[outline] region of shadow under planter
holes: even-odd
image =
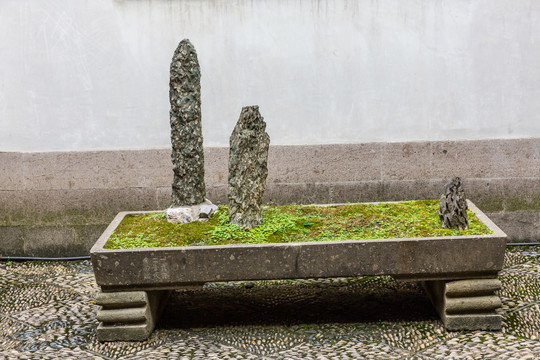
[[[450,330],[500,329],[502,320],[495,310],[502,305],[495,291],[501,288],[496,276],[502,268],[507,236],[469,200],[469,208],[481,222],[494,232],[489,235],[476,235],[421,238],[380,239],[294,243],[199,246],[111,250],[103,247],[113,232],[127,214],[139,214],[144,212],[123,212],[118,214],[90,251],[97,284],[102,288],[95,301],[102,307],[98,313],[99,326],[96,334],[99,341],[132,340],[144,340],[150,335],[165,304],[169,290],[201,286],[208,282],[346,277],[388,275],[401,279],[422,281],[445,326]]]

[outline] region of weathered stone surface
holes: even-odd
[[[501,306],[501,299],[496,293],[501,287],[501,283],[497,278],[488,279],[483,279],[449,280],[427,281],[423,283],[425,290],[440,316],[446,328],[453,331],[458,330],[476,330],[480,329],[491,330],[500,330],[502,325],[502,317],[496,312]]]
[[[204,160],[201,118],[200,76],[200,69],[195,49],[189,40],[185,39],[180,42],[173,56],[170,68],[170,89],[169,93],[171,106],[170,115],[172,154],[172,158],[174,175],[172,187],[172,206],[196,205],[203,202],[206,194],[204,179]]]
[[[199,211],[198,218],[201,219],[209,219],[218,209],[218,207],[217,206],[212,204],[213,205],[201,205]]]
[[[97,340],[101,342],[110,341],[142,341],[147,339],[152,332],[167,300],[169,293],[168,291],[136,291],[132,292],[117,292],[107,293],[99,292],[96,297],[96,301],[101,307],[97,314],[97,319],[100,323],[96,332]]]
[[[176,207],[174,208],[169,208],[165,210],[165,213],[167,221],[179,224],[182,224],[192,222],[194,219],[192,209],[192,207]]]
[[[444,193],[440,199],[439,217],[443,228],[453,229],[457,228],[462,229],[468,229],[467,204],[461,180],[459,177],[455,177],[445,186]]]
[[[231,223],[250,228],[254,227],[262,223],[262,201],[264,192],[266,188],[266,180],[268,173],[267,162],[270,139],[269,135],[265,132],[266,124],[259,112],[259,106],[243,107],[238,121],[231,135],[230,141],[228,186],[229,216]]]

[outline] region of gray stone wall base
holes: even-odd
[[[540,138],[524,139],[500,139],[457,141],[438,141],[313,145],[272,145],[269,150],[267,188],[262,202],[266,204],[307,204],[438,199],[445,185],[452,176],[459,176],[463,181],[466,195],[506,233],[510,242],[540,242]],[[26,153],[0,153],[0,256],[34,256],[51,257],[87,255],[91,246],[118,212],[163,209],[171,206],[171,185],[173,178],[170,148],[156,149]],[[206,147],[204,151],[207,198],[216,204],[227,204],[228,147]]]
[[[501,282],[495,278],[490,279],[474,279],[450,281],[441,280],[439,281],[426,281],[422,283],[431,301],[439,314],[444,325],[449,331],[470,330],[500,330],[502,325],[502,318],[496,311],[501,305],[501,301],[499,297],[495,292],[501,288]]]
[[[153,331],[169,295],[169,291],[133,291],[129,292],[99,292],[96,297],[96,303],[102,307],[98,310],[97,318],[100,323],[97,329],[97,338],[99,342],[114,341],[143,341],[147,339]]]

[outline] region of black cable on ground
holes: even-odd
[[[507,246],[533,246],[540,245],[540,242],[533,242],[529,243],[507,243]]]

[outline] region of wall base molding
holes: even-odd
[[[507,233],[511,242],[540,242],[540,138],[487,140],[290,146],[271,146],[269,156],[269,172],[264,202],[277,204],[296,203],[301,204],[438,199],[446,182],[455,175],[463,179],[466,195]],[[170,204],[172,169],[169,149],[28,153],[0,153],[0,256],[72,256],[87,255],[90,246],[119,211],[166,209]],[[208,198],[214,202],[226,204],[228,147],[207,147],[205,151],[205,177]]]

